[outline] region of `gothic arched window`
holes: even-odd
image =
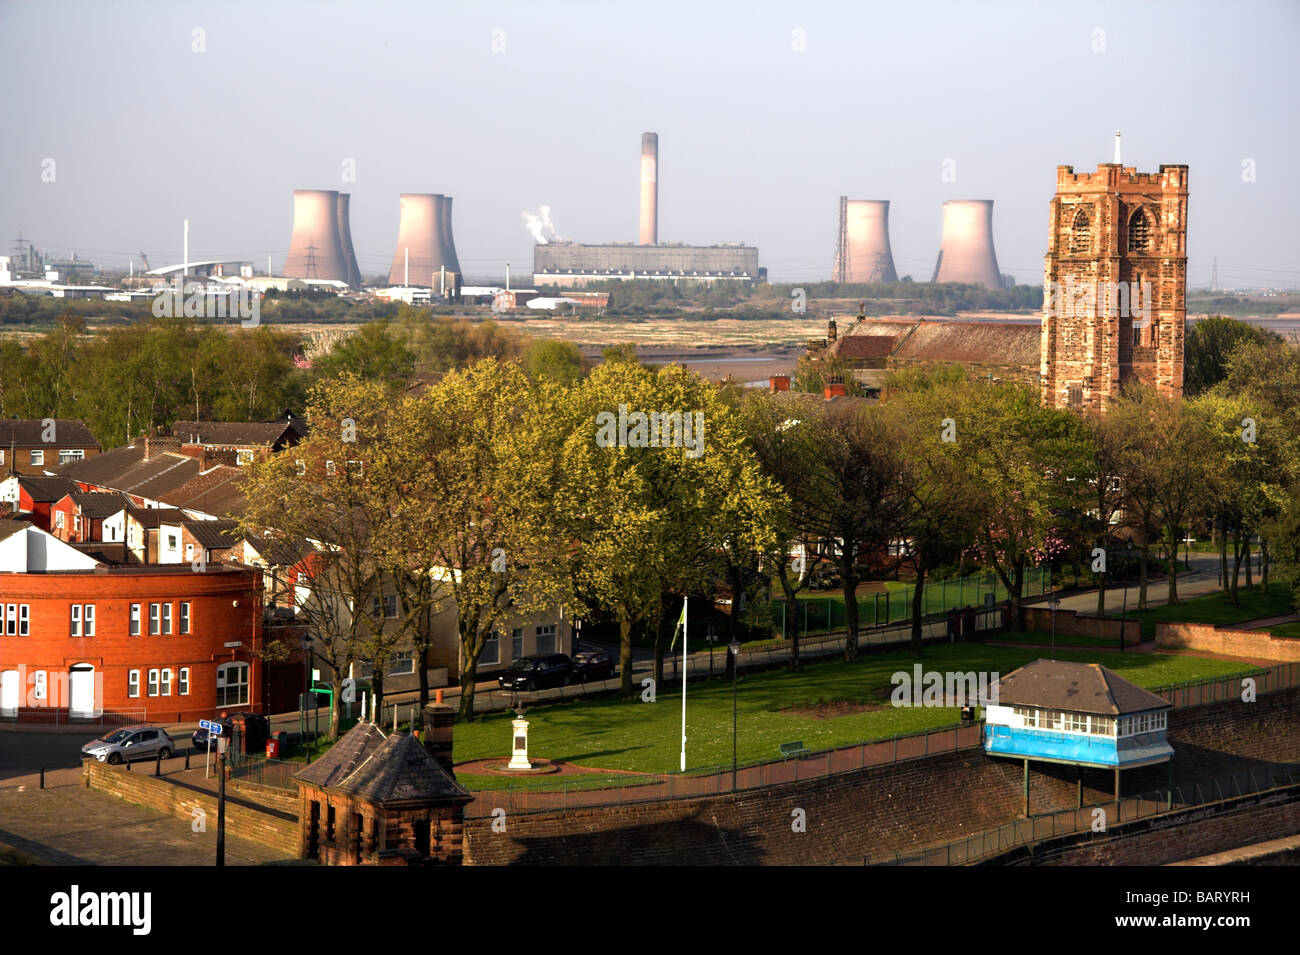
[[[1074,217],[1071,228],[1070,251],[1085,253],[1091,250],[1090,218],[1085,210],[1079,208]]]
[[[1143,253],[1149,251],[1151,242],[1151,231],[1150,218],[1146,211],[1141,208],[1134,212],[1129,221],[1128,236],[1128,251]]]

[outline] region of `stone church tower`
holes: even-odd
[[[1138,173],[1134,167],[1100,163],[1095,173],[1075,174],[1071,166],[1057,167],[1057,192],[1050,205],[1049,246],[1046,257],[1041,349],[1041,386],[1044,405],[1103,412],[1131,379],[1154,386],[1162,394],[1181,395],[1183,386],[1188,166],[1163,164],[1157,174]]]

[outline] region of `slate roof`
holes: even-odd
[[[179,421],[172,424],[171,435],[185,443],[235,447],[271,447],[282,439],[293,439],[299,437],[299,432],[293,424],[284,420],[270,422],[229,422]]]
[[[131,505],[127,496],[114,492],[76,492],[71,494],[71,499],[83,516],[89,519],[104,519]]]
[[[315,552],[315,547],[302,537],[292,540],[276,537],[261,538],[250,536],[245,538],[249,547],[271,566],[284,567],[291,567]]]
[[[0,540],[3,540],[19,532],[35,526],[30,522],[22,520],[7,518],[0,518]]]
[[[0,445],[25,448],[33,447],[37,448],[55,445],[65,448],[100,448],[99,442],[80,419],[54,419],[56,442],[43,441],[47,419],[0,419]]]
[[[236,532],[238,522],[231,520],[185,520],[184,526],[200,545],[208,549],[223,549],[235,546],[241,538]]]
[[[241,482],[246,475],[240,468],[227,465],[217,465],[205,472],[199,473],[185,483],[160,496],[159,500],[170,505],[197,511],[214,516],[243,514],[247,501],[241,489]]]
[[[108,450],[98,455],[57,467],[53,469],[60,475],[71,478],[79,483],[98,486],[116,486],[117,479],[129,469],[143,461],[145,449],[143,439],[137,444],[131,444]]]
[[[1101,665],[1038,659],[999,679],[997,686],[998,705],[1017,705],[1109,716],[1116,716],[1172,707],[1168,701],[1128,681]]]
[[[177,508],[141,508],[131,507],[130,512],[131,519],[145,528],[157,528],[162,524],[180,524],[186,519],[183,513]]]
[[[74,481],[64,476],[33,476],[17,475],[19,486],[37,503],[54,503],[71,493],[81,490]]]
[[[324,756],[296,774],[296,779],[303,783],[361,798],[379,804],[418,802],[465,803],[473,798],[431,757],[418,740],[408,734],[396,733],[386,736],[373,723],[360,723],[339,739]]]

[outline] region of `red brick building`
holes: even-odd
[[[47,419],[0,419],[0,477],[15,474],[42,475],[55,466],[68,464],[96,456],[100,453],[101,447],[84,423],[77,419]]]
[[[104,711],[128,713],[148,722],[189,722],[233,709],[260,711],[263,707],[262,620],[261,574],[256,570],[218,563],[197,574],[188,566],[93,566],[87,569],[17,570],[0,561],[0,715],[21,718],[31,710],[58,708],[78,717]],[[46,535],[43,544],[73,564],[90,560]],[[0,551],[7,553],[22,549],[11,545],[22,532],[0,529]]]

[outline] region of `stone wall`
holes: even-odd
[[[1265,659],[1289,662],[1300,662],[1300,639],[1277,638],[1264,630],[1249,631],[1215,627],[1210,625],[1189,623],[1156,623],[1156,643],[1159,648],[1199,650],[1228,656]]]

